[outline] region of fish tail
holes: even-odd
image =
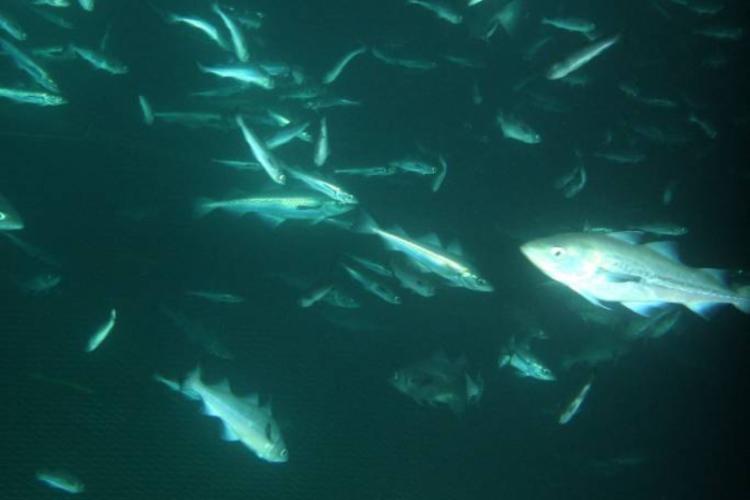
[[[744,313],[750,314],[750,286],[742,286],[737,289],[736,292],[739,298],[734,304],[735,307]]]
[[[195,200],[193,209],[193,213],[194,217],[199,218],[203,217],[207,215],[213,211],[216,207],[213,200],[206,198],[199,198]]]

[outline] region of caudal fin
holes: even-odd
[[[374,234],[378,227],[376,222],[371,215],[363,210],[361,210],[356,221],[352,226],[352,231],[357,233],[366,234]]]
[[[738,301],[734,303],[735,307],[744,313],[750,314],[750,286],[741,286],[736,291],[737,295],[740,297]]]

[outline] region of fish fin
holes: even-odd
[[[436,233],[429,233],[419,238],[419,241],[428,245],[440,248],[442,248],[442,243]]]
[[[678,248],[676,243],[672,241],[654,241],[645,244],[644,246],[661,255],[671,260],[677,262],[681,262],[678,254]]]
[[[265,214],[257,214],[261,221],[273,229],[275,229],[282,224],[286,220],[283,218],[269,215]]]
[[[634,245],[638,244],[641,240],[643,236],[643,233],[639,231],[617,231],[606,233],[606,236],[616,239],[629,244]]]
[[[575,291],[589,302],[594,305],[608,310],[611,310],[611,308],[603,304],[603,303],[593,296],[585,292],[578,290],[573,289]]]
[[[446,248],[447,252],[455,256],[460,257],[464,255],[463,248],[461,244],[458,240],[453,240],[448,244]]]
[[[231,390],[228,379],[225,378],[220,381],[212,386],[212,389],[217,390],[222,392],[231,393]]]
[[[368,234],[373,234],[375,230],[379,228],[376,222],[370,214],[362,210],[359,215],[358,219],[354,223],[351,228],[353,232],[357,233]]]
[[[240,440],[239,436],[227,425],[225,424],[223,425],[222,434],[222,439],[226,441],[238,441]]]
[[[742,312],[750,315],[750,286],[742,286],[737,289],[736,292],[741,298],[733,304],[734,306]]]
[[[722,285],[726,286],[728,282],[728,274],[726,270],[713,268],[704,268],[700,269],[703,273],[710,275]]]
[[[625,307],[638,314],[647,317],[651,315],[655,310],[666,306],[666,303],[662,302],[622,302],[621,304]]]
[[[408,235],[404,229],[399,226],[395,226],[389,231],[392,232],[392,233],[401,237],[408,237]]]
[[[200,218],[205,216],[212,212],[216,207],[212,204],[213,200],[204,197],[202,198],[197,198],[194,203],[193,210],[193,214],[195,218]]]
[[[719,308],[726,305],[726,303],[716,302],[698,302],[694,303],[689,303],[684,305],[704,319],[709,319],[716,314]]]

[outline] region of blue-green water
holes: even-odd
[[[264,12],[260,30],[246,30],[253,57],[298,67],[311,85],[359,43],[438,64],[425,72],[386,64],[367,53],[357,57],[329,87],[331,95],[358,100],[362,105],[313,111],[279,96],[296,87],[281,77],[274,90],[250,89],[239,100],[190,98],[190,93],[227,83],[198,72],[196,63],[230,63],[234,57],[187,27],[167,24],[146,2],[99,0],[94,10],[43,7],[72,21],[74,29],[56,28],[16,1],[6,0],[0,8],[25,28],[29,38],[12,42],[24,50],[71,42],[95,48],[109,28],[107,51],[129,65],[126,75],[108,75],[79,60],[39,61],[57,81],[67,105],[47,108],[0,102],[0,191],[24,217],[25,229],[13,232],[56,262],[48,263],[0,237],[0,301],[4,407],[0,414],[0,499],[64,497],[33,479],[42,468],[69,470],[87,486],[82,498],[133,499],[173,498],[342,499],[614,499],[741,498],[746,490],[748,319],[731,307],[707,321],[685,310],[675,329],[660,338],[629,341],[613,362],[567,367],[565,358],[586,339],[619,337],[636,315],[614,309],[614,328],[583,320],[572,291],[548,282],[517,249],[526,239],[593,226],[623,227],[664,220],[690,229],[679,239],[684,261],[695,267],[727,267],[739,283],[747,266],[748,170],[747,40],[717,40],[692,33],[706,26],[742,26],[749,9],[742,2],[726,0],[720,12],[703,16],[671,1],[524,1],[514,33],[499,29],[486,41],[487,21],[508,2],[454,3],[464,20],[456,26],[404,1],[232,1],[233,7]],[[236,172],[210,163],[211,158],[252,159],[232,118],[235,113],[260,114],[269,108],[309,122],[314,140],[322,115],[328,119],[331,156],[324,173],[339,167],[380,165],[412,156],[434,163],[441,154],[449,166],[443,187],[432,193],[429,178],[404,173],[387,179],[331,177],[358,195],[360,205],[386,227],[401,225],[411,236],[434,232],[446,241],[459,239],[473,265],[495,286],[491,294],[440,285],[434,298],[419,297],[389,281],[404,303],[392,306],[356,287],[339,266],[351,254],[387,263],[392,255],[377,238],[326,225],[291,221],[274,230],[251,215],[240,218],[217,212],[196,220],[192,212],[196,197],[224,198],[268,189],[265,173]],[[236,394],[258,392],[270,401],[290,453],[286,464],[263,462],[241,444],[221,441],[221,423],[201,414],[200,406],[152,380],[154,372],[178,380],[200,363],[209,382],[228,377]],[[444,407],[417,404],[388,385],[393,372],[440,351],[466,357],[470,373],[481,373],[486,387],[479,403],[457,416]],[[585,37],[540,24],[542,17],[571,16],[594,21],[601,36],[621,34],[620,42],[574,74],[587,78],[578,88],[543,78],[548,66],[590,42]],[[554,383],[522,378],[496,366],[503,345],[531,330],[543,330],[549,338],[531,343],[558,376]],[[218,111],[230,125],[220,130],[143,123],[137,96],[146,95],[156,111]],[[234,359],[220,359],[189,338],[162,312],[168,306],[210,330]],[[301,309],[297,299],[312,286],[337,283],[362,305],[344,311],[323,303]],[[520,116],[543,137],[533,146],[504,138],[494,120],[499,109]],[[553,183],[575,165],[580,150],[588,181],[577,196],[567,200]],[[225,30],[205,1],[153,1],[160,10],[199,15]],[[558,425],[559,413],[594,372],[596,380],[580,412],[569,425]],[[274,152],[286,162],[312,168],[312,145],[298,141]],[[111,336],[92,354],[83,347],[113,307],[119,316]],[[27,75],[2,56],[0,87],[35,88]],[[184,295],[188,290],[219,290],[243,296],[242,304],[217,304]],[[30,293],[22,284],[42,272],[60,275],[61,283],[47,293]],[[594,155],[608,149],[638,151],[646,160],[634,165],[614,164]],[[635,130],[654,126],[679,138],[655,142]],[[478,60],[482,68],[465,68],[445,61],[446,53]],[[692,112],[719,130],[713,139],[687,119]],[[546,36],[551,40],[529,61],[525,49]],[[638,86],[642,100],[631,99],[620,88],[623,82]],[[675,107],[650,106],[643,98],[673,100]],[[665,207],[661,198],[667,185],[674,185],[674,200]],[[555,111],[538,104],[540,96],[563,108]],[[471,101],[474,84],[483,98],[479,105]]]

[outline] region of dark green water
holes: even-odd
[[[524,239],[581,228],[585,224],[620,226],[651,220],[670,220],[690,228],[680,241],[684,262],[697,267],[748,268],[748,41],[723,42],[695,37],[691,30],[708,25],[741,25],[749,10],[742,2],[726,0],[723,12],[703,18],[667,1],[655,2],[671,16],[667,19],[647,1],[528,1],[515,37],[500,32],[487,43],[469,35],[501,3],[489,0],[467,12],[463,25],[454,26],[402,1],[233,1],[265,13],[265,22],[251,46],[265,57],[298,66],[315,79],[357,43],[384,46],[396,41],[423,58],[435,60],[448,51],[473,56],[487,65],[478,71],[442,63],[422,73],[384,65],[368,54],[354,61],[334,84],[335,94],[363,101],[362,107],[327,109],[333,165],[374,165],[418,153],[419,145],[444,154],[450,166],[443,189],[433,194],[423,179],[404,176],[401,181],[356,180],[346,183],[380,222],[460,240],[474,263],[496,288],[490,295],[446,287],[428,300],[403,292],[404,304],[394,307],[360,293],[361,308],[343,318],[357,323],[347,329],[326,319],[324,307],[301,309],[296,302],[301,292],[284,283],[283,276],[343,279],[338,264],[346,253],[388,261],[381,241],[330,227],[290,223],[274,231],[254,219],[214,214],[198,221],[191,216],[193,199],[263,187],[262,175],[226,171],[209,163],[210,158],[248,155],[239,131],[143,125],[136,96],[147,95],[157,110],[195,110],[188,93],[216,83],[195,70],[195,62],[229,59],[193,32],[165,24],[144,1],[101,0],[91,15],[74,5],[62,13],[77,24],[71,31],[45,24],[10,0],[0,6],[28,29],[24,48],[72,42],[95,46],[111,21],[109,50],[131,67],[128,75],[110,76],[77,61],[45,63],[70,103],[55,109],[0,102],[0,193],[12,200],[27,225],[19,234],[55,257],[60,267],[50,268],[0,239],[0,323],[3,408],[0,412],[0,499],[49,499],[66,495],[38,484],[33,475],[41,467],[68,469],[87,485],[81,498],[132,499],[641,499],[742,498],[747,486],[748,319],[730,307],[708,321],[687,313],[674,333],[639,343],[614,363],[602,365],[583,411],[567,426],[558,426],[557,415],[590,374],[587,368],[561,369],[562,351],[586,326],[560,300],[569,290],[556,290],[517,250]],[[270,398],[291,455],[286,464],[264,463],[241,445],[222,441],[219,421],[201,415],[199,406],[151,380],[155,371],[177,379],[201,363],[208,381],[228,377],[237,393],[259,392]],[[459,417],[443,409],[419,406],[387,385],[393,371],[439,349],[466,356],[487,382],[481,404]],[[585,43],[581,36],[541,28],[540,18],[566,14],[594,20],[604,34],[622,33],[622,42],[582,70],[591,81],[584,89],[539,82],[531,86],[564,103],[569,110],[560,114],[538,109],[512,86]],[[555,384],[527,380],[497,369],[499,348],[518,331],[518,310],[552,337],[542,350],[559,376]],[[163,305],[178,309],[217,333],[236,359],[216,360],[191,343],[158,309]],[[516,112],[543,134],[543,143],[531,146],[503,139],[494,122],[498,107]],[[648,159],[640,165],[618,165],[588,157],[602,145],[607,130],[623,145],[644,151]],[[589,182],[579,196],[567,201],[553,188],[554,180],[572,167],[577,149],[585,153]],[[51,269],[62,276],[61,285],[48,295],[26,295],[16,283],[25,276]],[[617,87],[623,81],[634,82],[646,93],[673,98],[680,107],[666,110],[633,104]],[[218,305],[185,297],[185,289],[226,289],[247,298],[242,305]],[[119,318],[111,337],[95,353],[85,354],[82,346],[113,306]],[[630,130],[639,123],[678,131],[686,140],[676,145],[650,143]],[[686,121],[690,109],[711,120],[720,134],[712,141]],[[0,62],[2,86],[22,86],[25,77],[5,57]],[[211,16],[204,2],[154,2],[162,8]],[[311,147],[298,143],[278,153],[288,162],[310,162]],[[545,34],[555,39],[533,62],[523,61],[523,49]],[[674,201],[668,208],[661,204],[662,189],[671,181],[678,183]],[[728,60],[721,69],[706,68],[700,61],[719,52]],[[479,107],[470,102],[473,81],[485,100]],[[268,97],[259,90],[248,97],[262,110]],[[319,114],[288,106],[316,125]]]

